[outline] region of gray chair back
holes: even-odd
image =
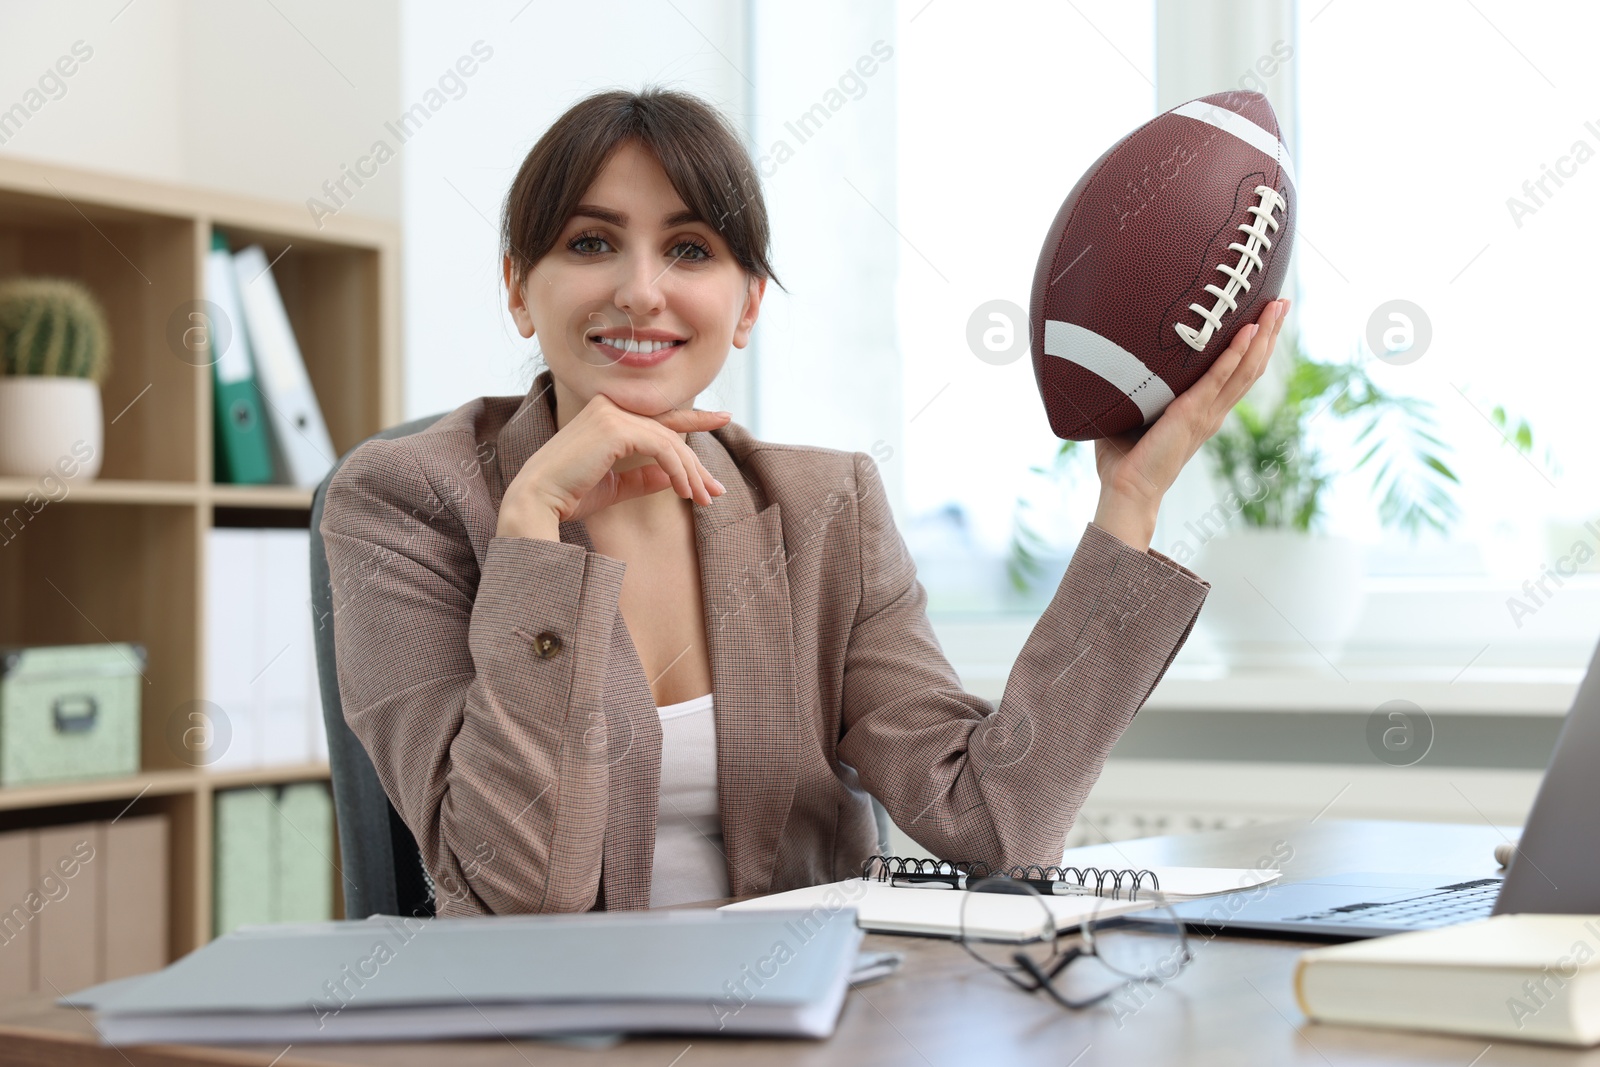
[[[435,914],[433,889],[413,835],[391,803],[364,748],[344,719],[338,683],[330,573],[320,527],[327,487],[350,452],[342,456],[315,490],[310,519],[311,593],[314,621],[314,640],[341,856],[341,873],[346,919],[363,919],[372,914],[426,916]],[[375,434],[370,439],[391,439],[422,431],[442,417],[442,413],[407,422]]]

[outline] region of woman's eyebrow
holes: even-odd
[[[588,217],[626,228],[628,218],[626,213],[595,205],[581,204],[573,210],[573,217]],[[662,228],[703,221],[696,211],[688,209],[683,211],[669,214],[662,219]]]

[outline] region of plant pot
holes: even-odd
[[[1230,669],[1283,669],[1326,668],[1339,660],[1359,618],[1364,602],[1362,545],[1348,538],[1317,535],[1293,530],[1248,528],[1222,534],[1204,543],[1191,568],[1212,585],[1199,620],[1216,645],[1219,654]]]
[[[48,474],[92,479],[99,472],[103,453],[103,416],[99,386],[91,379],[73,377],[13,376],[0,378],[0,475],[36,478]]]

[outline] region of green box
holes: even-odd
[[[243,924],[271,923],[277,921],[276,909],[277,831],[273,794],[275,786],[218,790],[214,800],[213,932],[217,937]]]
[[[246,924],[325,921],[333,918],[334,853],[334,809],[327,782],[306,782],[253,786],[217,791],[214,802],[214,937]]]
[[[141,689],[147,654],[142,644],[120,643],[0,648],[0,785],[6,786],[135,774],[139,769]]]

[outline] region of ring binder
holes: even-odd
[[[998,869],[982,861],[955,861],[926,858],[873,855],[863,863],[861,879],[890,883],[898,887],[965,889],[970,882],[989,877],[1009,878],[1026,883],[1045,894],[1083,894],[1119,899],[1126,890],[1126,900],[1137,900],[1140,889],[1160,892],[1159,878],[1154,871],[1092,867],[1027,865]]]

